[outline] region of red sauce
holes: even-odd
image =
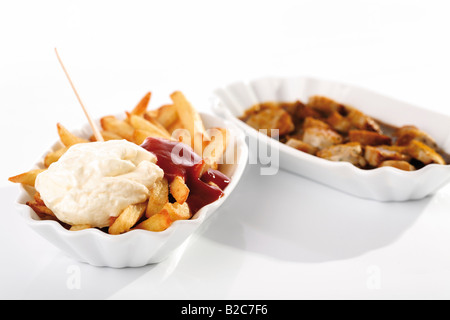
[[[223,190],[228,186],[230,179],[218,170],[209,169],[202,173],[206,162],[188,146],[182,143],[161,138],[148,137],[141,146],[148,151],[154,153],[157,159],[157,165],[164,171],[165,176],[169,183],[177,176],[181,176],[190,190],[187,202],[190,208],[191,212],[195,213],[203,207],[215,201],[224,195]]]

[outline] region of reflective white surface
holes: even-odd
[[[251,79],[268,75],[308,75],[357,85],[449,115],[448,84],[450,45],[447,40],[450,21],[446,18],[450,6],[444,1],[360,1],[228,1],[220,3],[196,0],[191,1],[138,2],[49,1],[3,2],[0,6],[0,28],[8,31],[0,35],[4,50],[0,50],[0,93],[2,152],[0,171],[0,253],[1,259],[0,298],[94,298],[103,299],[126,298],[172,299],[355,298],[369,299],[398,298],[450,298],[450,186],[445,186],[437,194],[421,200],[402,203],[382,203],[355,198],[283,171],[274,176],[260,176],[258,165],[248,165],[241,182],[207,228],[200,230],[172,257],[160,264],[134,269],[115,270],[76,263],[29,229],[12,208],[19,189],[7,181],[7,177],[27,170],[56,137],[56,123],[60,122],[69,128],[78,128],[85,119],[54,55],[53,48],[57,47],[85,103],[94,117],[119,113],[134,106],[148,90],[153,91],[152,106],[169,101],[168,94],[181,89],[199,110],[209,112],[209,94],[216,88],[239,79]]]

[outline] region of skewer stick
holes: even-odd
[[[90,116],[81,99],[69,75],[60,57],[56,48],[55,47],[55,52],[60,64],[78,100],[86,116],[91,127],[95,137],[97,141],[102,141],[103,143],[104,139],[95,123]]]

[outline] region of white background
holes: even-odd
[[[207,229],[196,234],[175,256],[158,265],[126,270],[100,269],[76,263],[25,227],[13,210],[18,188],[7,181],[7,177],[26,171],[57,138],[56,123],[60,122],[68,128],[76,128],[86,121],[52,50],[57,47],[85,104],[95,118],[131,109],[148,90],[153,92],[152,107],[165,103],[171,91],[182,90],[198,110],[209,112],[209,97],[215,88],[236,81],[271,75],[304,75],[356,84],[444,114],[450,114],[449,89],[450,26],[448,1],[426,0],[356,0],[198,1],[12,1],[0,0],[0,134],[2,145],[0,173],[1,210],[0,237],[1,270],[0,275],[0,298],[180,298],[247,299],[360,298],[364,299],[397,298],[450,298],[450,187],[444,187],[438,194],[423,200],[404,203],[378,203],[354,198],[282,171],[275,177],[260,177],[256,165],[249,166],[239,187]],[[81,273],[81,287],[72,289],[66,281],[74,268]]]

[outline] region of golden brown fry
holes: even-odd
[[[165,204],[169,202],[169,187],[167,179],[164,178],[155,183],[155,184],[151,190],[150,189],[150,194],[146,211],[146,217],[149,218],[154,215],[161,211]]]
[[[131,114],[135,115],[140,116],[144,115],[147,110],[148,105],[151,98],[151,92],[148,92],[139,102],[131,112]]]
[[[21,184],[30,186],[34,187],[35,185],[35,181],[38,175],[44,171],[46,170],[44,169],[35,169],[24,173],[11,177],[8,179],[10,182],[17,183],[21,183]]]
[[[92,226],[88,224],[84,224],[82,225],[75,225],[71,226],[69,230],[72,231],[78,231],[92,228]]]
[[[147,202],[144,203],[136,204],[128,206],[121,214],[117,217],[109,228],[108,232],[111,234],[116,235],[124,233],[130,230],[142,217],[145,211],[147,206]]]
[[[135,130],[133,134],[133,138],[132,140],[135,144],[139,145],[143,144],[146,138],[151,136],[151,133],[143,130]]]
[[[61,157],[69,148],[68,147],[64,147],[49,153],[45,156],[44,160],[44,164],[47,168],[53,163],[58,161]]]
[[[188,204],[186,202],[182,204],[175,202],[177,203],[168,203],[163,207],[162,211],[167,211],[171,220],[173,221],[180,220],[186,220],[190,219],[192,215],[191,214]]]
[[[90,142],[87,140],[79,137],[73,134],[69,131],[63,126],[59,123],[57,125],[58,136],[59,134],[60,139],[64,146],[69,147],[70,147],[76,144]]]
[[[176,121],[169,126],[167,127],[167,131],[172,134],[173,134],[174,131],[178,129],[183,129],[183,125],[181,121],[181,119],[177,119]]]
[[[172,224],[172,220],[171,220],[168,212],[164,210],[162,210],[162,211],[156,214],[145,220],[137,225],[134,229],[142,229],[155,232],[160,232],[166,230]]]
[[[143,118],[151,123],[164,133],[166,135],[170,138],[170,134],[166,128],[157,120],[156,115],[152,115],[152,113],[150,112],[148,112],[144,114]],[[153,111],[155,111],[154,109]]]
[[[176,129],[172,132],[172,138],[176,141],[181,142],[189,146],[193,145],[192,144],[192,140],[190,135],[188,131],[184,129],[180,128]]]
[[[183,178],[177,175],[171,183],[169,188],[172,195],[178,203],[183,204],[187,200],[190,191]]]
[[[156,120],[160,123],[167,129],[172,125],[179,119],[176,107],[172,104],[167,104],[169,105],[164,105],[157,109],[155,114],[147,112],[150,116],[152,116],[156,117]]]
[[[203,148],[202,155],[205,161],[211,168],[216,169],[218,168],[218,164],[226,149],[229,141],[229,133],[227,129],[221,128],[213,128],[208,130],[209,136],[211,137],[209,143],[208,141],[206,147]]]
[[[48,216],[55,217],[54,213],[47,207],[40,197],[39,193],[37,192],[36,192],[33,200],[27,202],[26,204],[32,208],[39,217]]]
[[[150,133],[149,136],[155,137],[159,137],[169,139],[171,139],[171,137],[167,131],[164,131],[159,128],[153,124],[149,121],[141,117],[134,115],[130,115],[128,119],[129,122],[132,127],[136,130],[141,130]]]
[[[182,92],[176,91],[170,96],[176,108],[179,118],[180,118],[184,128],[188,130],[191,136],[191,137],[195,137],[197,133],[201,133],[207,139],[209,139],[209,135],[207,133],[202,120],[198,112],[194,108],[191,104],[186,98]]]
[[[101,125],[103,130],[111,132],[131,142],[133,138],[134,128],[124,120],[120,120],[113,116],[106,116],[101,119]]]
[[[114,140],[122,140],[123,138],[115,133],[107,131],[102,131],[100,132],[103,137],[103,138],[105,141]],[[90,139],[91,142],[95,142],[96,140],[95,136],[93,134]]]

